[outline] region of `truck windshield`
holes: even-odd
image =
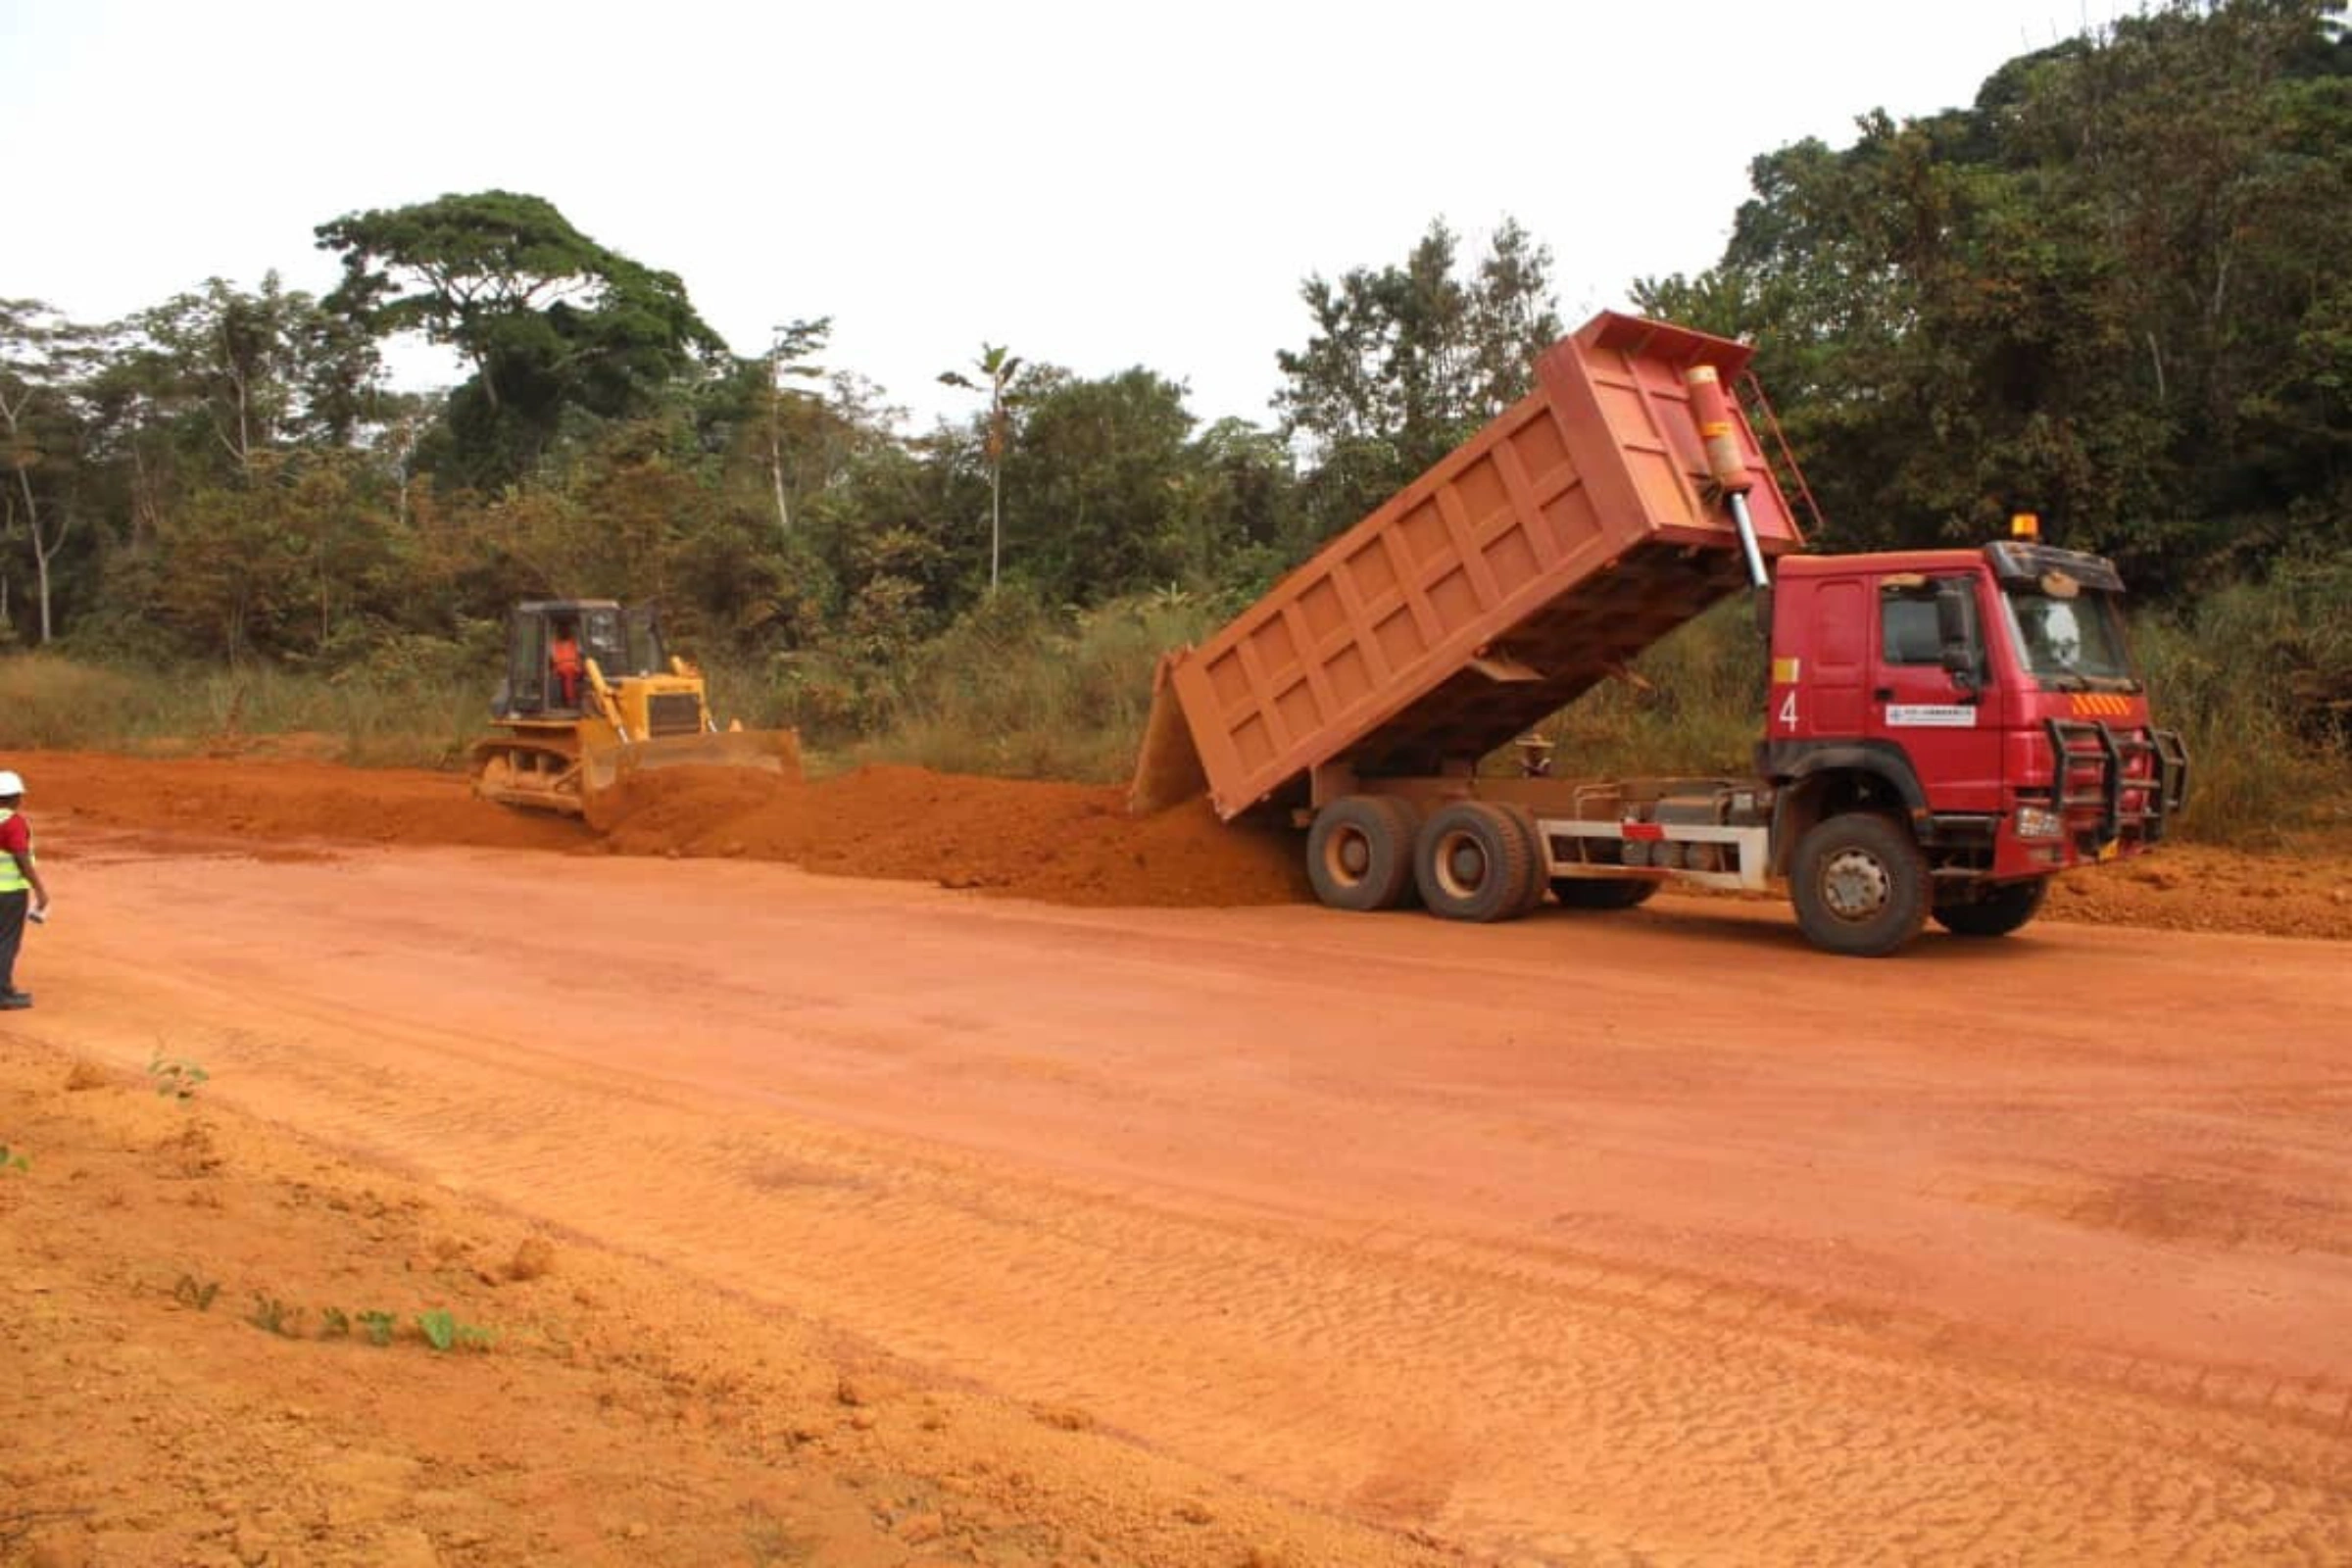
[[[2119,611],[2108,593],[2063,585],[2060,594],[2036,584],[2006,585],[2003,597],[2009,627],[2020,658],[2030,672],[2046,685],[2060,689],[2085,689],[2093,685],[2119,683],[2136,691],[2139,685],[2129,657]]]

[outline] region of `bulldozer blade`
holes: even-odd
[[[1170,676],[1172,661],[1179,655],[1165,655],[1155,666],[1152,701],[1128,799],[1130,814],[1148,815],[1200,795],[1206,788],[1205,772],[1189,726],[1174,692]]]
[[[770,773],[792,783],[803,777],[797,730],[740,730],[656,738],[594,750],[582,757],[580,786],[586,814],[592,826],[606,827],[612,793],[639,772],[686,766],[741,768]]]

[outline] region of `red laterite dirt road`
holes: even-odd
[[[1173,1462],[1276,1511],[1414,1550],[1512,1561],[2336,1562],[2352,1560],[2352,970],[2341,943],[2042,924],[2004,944],[1930,939],[1892,962],[1837,961],[1806,951],[1783,910],[1668,900],[1633,915],[1544,914],[1495,929],[1282,906],[1212,909],[1072,908],[746,863],[429,846],[250,855],[83,824],[57,836],[59,909],[24,960],[41,1005],[0,1023],[0,1041],[132,1079],[157,1051],[206,1067],[205,1102],[255,1139],[298,1135],[367,1168],[396,1167],[451,1202],[628,1262],[631,1323],[686,1322],[708,1298],[856,1347],[903,1387],[962,1391],[1110,1441],[1037,1467]],[[1108,1542],[1102,1561],[1369,1560],[1370,1547],[1312,1533],[1251,1557]],[[609,1558],[444,1541],[418,1516],[436,1561],[667,1560],[641,1535]],[[1050,1550],[971,1537],[979,1561],[1050,1562]],[[246,1276],[273,1267],[261,1224],[239,1232]],[[662,1462],[695,1466],[692,1433]]]

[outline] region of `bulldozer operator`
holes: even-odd
[[[560,693],[561,707],[570,710],[578,710],[580,684],[584,674],[584,664],[573,621],[564,620],[552,625],[549,655],[552,671]]]

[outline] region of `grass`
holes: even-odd
[[[305,1314],[302,1308],[261,1293],[255,1293],[254,1305],[245,1318],[248,1323],[266,1332],[284,1338],[301,1338]]]
[[[2208,842],[2252,847],[2277,846],[2306,829],[2352,825],[2352,760],[2339,712],[2307,699],[2313,677],[2328,667],[2311,662],[2304,629],[2317,615],[2281,595],[2240,585],[2213,595],[2182,615],[2141,617],[2133,627],[2134,649],[2148,680],[2160,721],[2181,731],[2191,759],[2191,786],[2182,836]],[[2338,638],[2352,621],[2352,608],[2332,613]]]
[[[405,667],[323,675],[258,666],[235,670],[134,671],[43,652],[0,660],[0,710],[8,713],[10,740],[24,748],[192,754],[263,736],[314,736],[326,759],[361,765],[451,766],[487,723],[488,683],[462,683],[430,670]]]
[[[197,1062],[186,1058],[166,1057],[159,1047],[146,1069],[158,1096],[172,1099],[184,1104],[194,1100],[210,1078],[209,1072]]]
[[[457,1320],[447,1309],[436,1309],[416,1314],[414,1321],[424,1342],[436,1352],[445,1352],[460,1347],[475,1350],[487,1350],[495,1342],[496,1336],[492,1331]]]
[[[258,1290],[243,1320],[256,1329],[285,1339],[346,1340],[353,1336],[355,1328],[373,1348],[391,1347],[400,1329],[399,1315],[383,1309],[364,1309],[354,1312],[332,1304],[318,1308],[316,1336],[306,1332],[309,1315],[305,1308]],[[494,1331],[460,1320],[448,1309],[431,1309],[412,1314],[416,1339],[438,1354],[455,1349],[488,1351],[499,1339]],[[176,1302],[208,1311],[220,1286],[216,1282],[199,1282],[194,1275],[182,1274],[172,1292]]]
[[[1230,606],[1174,593],[1119,601],[1076,614],[1054,611],[1017,590],[1006,590],[917,652],[894,701],[886,729],[848,748],[856,760],[892,761],[955,772],[1106,783],[1129,777],[1151,704],[1153,667],[1165,650],[1206,637],[1232,612]]]

